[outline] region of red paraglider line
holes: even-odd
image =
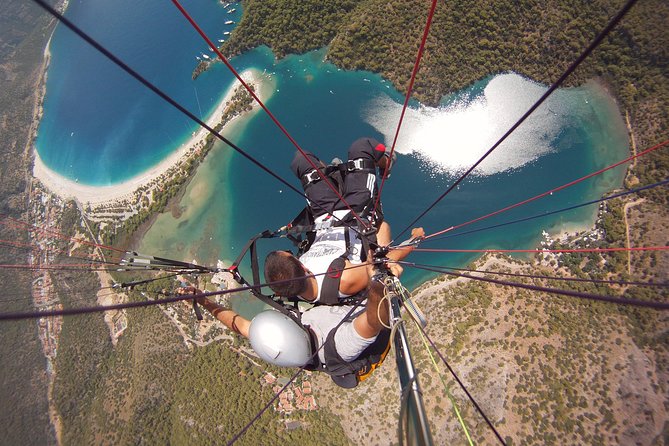
[[[664,147],[669,144],[669,140],[666,140],[644,151],[616,163],[563,185],[550,190],[538,195],[488,214],[458,225],[453,226],[426,236],[424,240],[427,240],[431,238],[488,218],[539,199],[579,183],[585,180],[600,174],[656,150]]]
[[[208,37],[197,23],[189,14],[177,0],[172,0],[172,2],[198,33],[207,43],[220,59],[261,107],[280,130],[290,141],[317,173],[321,180],[325,181],[329,187],[351,212],[352,214],[364,228],[369,227],[369,223],[361,219],[339,192],[318,167],[307,155],[306,153],[256,94],[251,86],[247,84],[214,43]]]
[[[392,161],[397,141],[411,94],[415,80],[424,51],[425,46],[438,0],[433,0],[429,13],[419,49],[414,65],[408,89],[405,98],[401,114],[395,134],[387,162],[390,163]],[[374,211],[377,210],[383,188],[388,175],[389,169],[385,169],[384,173],[374,207]]]

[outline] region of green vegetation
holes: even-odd
[[[63,328],[62,347],[57,363],[58,371],[54,397],[63,419],[63,440],[65,444],[136,444],[144,441],[150,444],[167,444],[172,425],[166,413],[169,409],[185,353],[185,348],[174,328],[158,308],[152,308],[128,312],[129,326],[115,349],[111,346],[108,330],[99,314],[83,317],[66,318]]]
[[[546,83],[554,81],[604,26],[620,5],[618,1],[606,0],[587,2],[540,2],[535,0],[467,1],[459,0],[437,7],[416,87],[416,97],[428,103],[436,103],[444,95],[467,86],[491,74],[512,70]],[[334,63],[348,69],[363,69],[378,72],[405,91],[427,16],[428,3],[414,1],[384,0],[305,2],[246,0],[243,19],[224,49],[235,54],[260,45],[270,46],[278,57],[330,45],[328,56]],[[668,35],[656,31],[662,29],[667,6],[660,0],[639,3],[620,26],[570,82],[576,84],[594,76],[609,77],[628,107],[637,99],[651,97],[667,100],[667,87],[664,81],[667,59]]]
[[[648,445],[653,437],[653,418],[664,410],[662,403],[653,404],[654,398],[665,398],[666,390],[661,378],[656,376],[665,365],[661,352],[666,350],[666,337],[647,334],[643,345],[646,353],[640,353],[634,331],[644,327],[660,327],[654,319],[657,313],[647,309],[625,307],[472,282],[448,286],[441,293],[423,297],[419,302],[430,318],[428,333],[503,436],[511,438],[514,444],[609,444],[635,441]],[[441,413],[433,409],[439,404],[443,407],[444,390],[440,383],[423,375],[421,381],[428,411],[443,443],[459,443],[463,437],[452,412]],[[442,371],[478,445],[493,442],[489,429],[479,418],[446,371]],[[544,281],[513,279],[517,281],[610,295],[620,294],[617,290],[607,286]],[[413,354],[421,371],[433,374],[417,332],[414,328],[410,333]],[[551,275],[553,271],[529,264],[523,267],[523,272]],[[640,415],[633,426],[621,407]],[[657,358],[658,364],[647,362],[641,366],[639,358]],[[637,327],[632,323],[640,318],[644,323]]]
[[[0,60],[2,84],[0,91],[0,197],[0,214],[29,222],[28,186],[30,161],[26,151],[31,135],[36,87],[42,75],[43,51],[54,24],[34,3],[20,0],[6,0],[3,4],[0,20]],[[0,399],[2,406],[0,413],[0,445],[47,444],[55,438],[48,419],[46,364],[38,337],[36,321],[3,322],[0,340],[0,368],[1,372]],[[0,307],[3,312],[33,311],[31,291],[32,276],[29,271],[0,269],[0,282],[4,288]],[[28,259],[28,251],[20,249],[2,248],[0,252],[0,263],[25,263]],[[0,239],[29,243],[28,233],[6,225],[0,225]]]
[[[58,410],[63,420],[63,440],[65,444],[82,444],[94,442],[94,435],[87,423],[93,415],[93,407],[95,403],[97,390],[101,385],[103,374],[106,370],[105,360],[111,352],[111,345],[108,332],[100,314],[82,317],[68,317],[64,319],[56,362],[56,376],[53,396]],[[68,308],[95,305],[95,294],[100,287],[94,275],[84,272],[63,272],[59,273],[58,291],[64,307]]]
[[[309,0],[296,2],[288,0],[263,1],[259,0],[246,0],[244,4],[244,15],[231,38],[224,46],[226,51],[236,54],[261,45],[268,45],[278,57],[283,57],[288,54],[301,53],[327,45],[341,29],[342,24],[348,20],[349,15],[360,2],[349,0]]]
[[[493,2],[457,0],[438,4],[414,90],[415,98],[427,104],[436,104],[444,97],[492,74],[514,71],[546,84],[552,83],[587,46],[621,6],[618,0],[574,1],[498,0]],[[353,3],[349,0],[292,2],[285,0],[246,0],[244,16],[231,38],[222,48],[229,54],[236,54],[260,45],[268,45],[279,58],[290,52],[302,52],[328,46],[327,58],[342,68],[374,71],[388,79],[401,91],[406,91],[427,16],[428,4],[424,2],[399,0],[365,0]],[[665,32],[669,5],[661,0],[650,0],[637,3],[622,22],[567,81],[566,86],[578,85],[594,77],[603,80],[630,113],[639,146],[645,148],[665,139],[669,114],[669,85],[666,81],[669,67],[669,33]],[[642,186],[666,179],[669,173],[669,151],[655,152],[641,161],[635,172]],[[641,194],[666,207],[666,191],[655,189]]]
[[[107,329],[100,315],[66,318],[61,340],[63,347],[58,356],[58,369],[55,398],[63,420],[63,440],[65,444],[220,444],[232,438],[273,396],[271,388],[261,384],[261,377],[270,369],[277,377],[283,374],[280,369],[255,365],[225,342],[218,342],[189,351],[171,321],[156,307],[128,311],[128,327],[114,349],[110,344]],[[280,415],[271,408],[239,443],[252,445],[282,442],[289,444],[316,444],[324,437],[329,438],[328,444],[348,444],[336,420],[326,410],[304,413],[298,411],[285,420],[300,421],[300,428],[288,431]],[[138,293],[132,292],[132,299],[143,299]],[[68,306],[77,304],[73,299]]]
[[[272,388],[260,384],[265,369],[255,366],[243,356],[230,350],[229,346],[216,343],[197,350],[183,371],[175,399],[174,409],[171,413],[173,426],[171,444],[209,445],[228,441],[245,426],[264,406],[273,396]],[[303,427],[293,430],[287,430],[281,416],[270,408],[240,440],[240,444],[256,445],[261,444],[331,444],[344,445],[348,444],[336,419],[325,410],[305,413],[298,412],[290,416],[290,420],[299,421]]]

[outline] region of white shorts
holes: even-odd
[[[339,306],[328,306],[324,305],[314,307],[304,312],[302,316],[302,324],[310,326],[317,338],[319,353],[319,357],[322,363],[325,363],[324,348],[320,348],[326,340],[328,335],[350,311],[354,307],[349,305]],[[354,360],[370,345],[375,341],[376,336],[368,339],[364,338],[357,333],[352,322],[344,322],[337,330],[335,337],[336,350],[343,360],[347,362]],[[364,304],[353,313],[359,313],[360,310],[364,310]]]

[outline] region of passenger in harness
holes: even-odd
[[[322,368],[329,373],[338,384],[345,387],[354,387],[362,374],[358,368],[356,381],[337,378],[337,371],[355,371],[362,357],[363,370],[367,361],[363,352],[381,345],[387,353],[388,332],[377,342],[377,337],[388,323],[384,318],[383,324],[377,322],[378,299],[372,292],[377,286],[369,284],[372,273],[367,231],[359,225],[355,231],[351,226],[357,223],[351,216],[348,206],[360,217],[365,219],[377,230],[372,242],[383,248],[391,242],[390,226],[384,221],[380,203],[376,204],[378,191],[375,170],[388,174],[394,161],[385,146],[373,138],[362,138],[353,142],[348,152],[348,162],[339,166],[326,166],[313,154],[307,153],[315,166],[323,166],[321,170],[326,173],[334,168],[342,177],[332,176],[339,187],[343,200],[322,180],[313,167],[300,153],[296,155],[290,167],[302,183],[308,200],[308,209],[317,228],[307,249],[297,257],[286,251],[273,251],[267,257],[265,263],[265,277],[268,283],[287,281],[270,287],[277,295],[287,298],[296,298],[318,305],[303,313],[301,322],[315,335],[318,345],[325,344],[319,354]],[[363,314],[336,327],[351,310],[353,302],[368,296]],[[393,250],[386,254],[389,260],[400,261],[413,250],[413,244]],[[398,263],[388,263],[388,267],[395,276],[399,277],[403,271]],[[423,228],[416,228],[412,230],[412,239],[423,238]],[[383,314],[387,315],[387,305],[383,303]],[[333,226],[327,227],[326,222],[332,222]]]

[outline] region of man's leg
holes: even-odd
[[[368,165],[362,170],[358,170],[350,172],[346,175],[344,187],[344,198],[356,212],[362,212],[367,206],[370,213],[374,208],[376,197],[378,192],[376,178],[376,166],[383,162],[386,148],[383,144],[372,138],[360,138],[352,143],[348,151],[348,160],[353,161],[361,159]],[[379,223],[382,219],[382,215],[380,202],[376,210],[378,214],[376,220]]]
[[[353,325],[356,332],[364,338],[371,338],[375,336],[384,328],[384,324],[389,326],[389,315],[388,302],[383,299],[385,290],[383,284],[375,281],[371,281],[366,307],[366,311],[360,315],[353,321]]]
[[[304,185],[304,190],[308,200],[308,204],[311,208],[314,215],[316,217],[332,212],[338,205],[340,201],[338,197],[326,181],[321,179],[310,184]],[[291,164],[291,169],[301,182],[305,175],[315,170],[307,158],[299,152],[296,152]],[[310,152],[305,152],[310,161],[319,168],[325,166],[320,159]]]
[[[353,142],[349,148],[348,155],[349,160],[360,158],[367,159],[377,164],[379,163],[385,154],[386,148],[382,143],[373,138],[365,137],[366,138],[361,138]]]

